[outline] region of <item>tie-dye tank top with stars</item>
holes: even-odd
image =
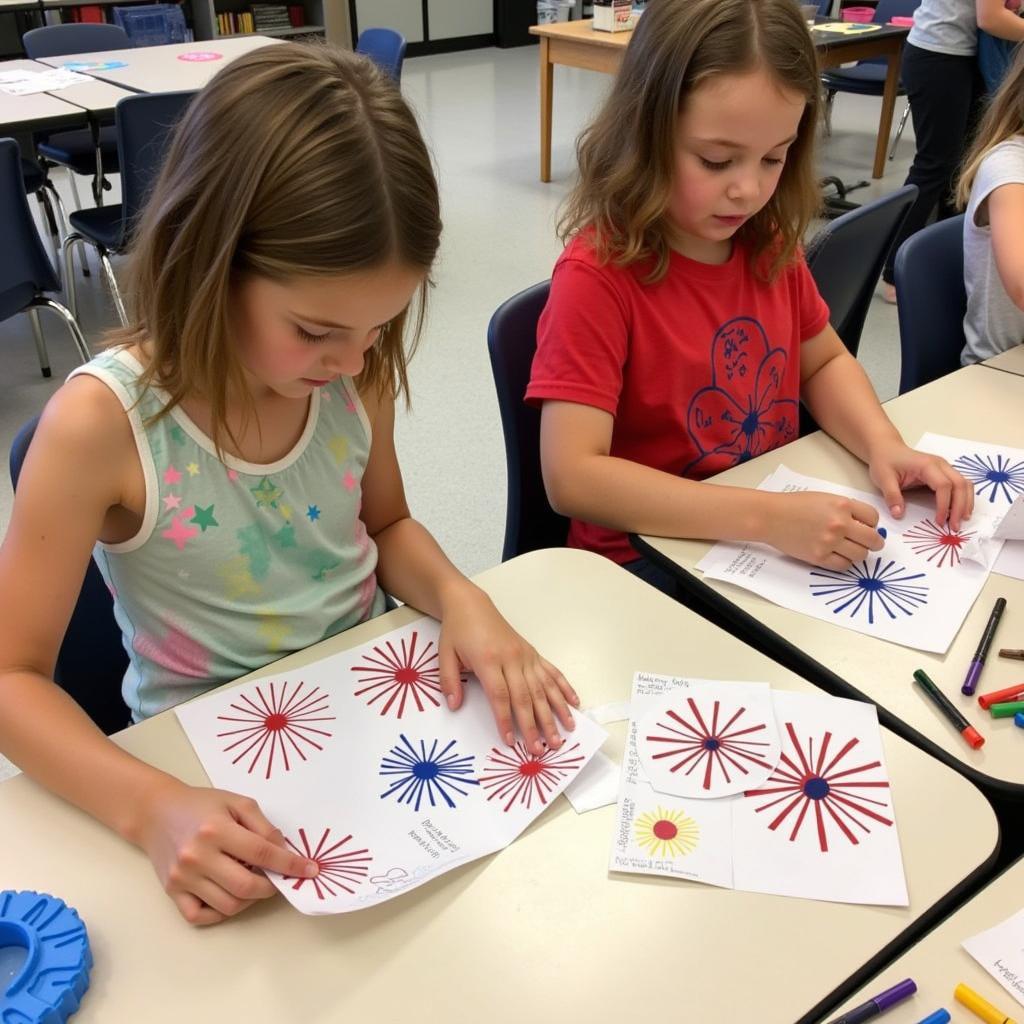
[[[305,430],[293,449],[273,464],[259,465],[216,453],[213,443],[179,407],[154,424],[146,422],[165,405],[166,395],[153,387],[140,396],[141,364],[125,349],[111,349],[74,372],[97,376],[119,398],[131,423],[146,482],[146,507],[140,532],[121,544],[97,543],[93,555],[114,598],[114,611],[130,661],[121,690],[136,722],[383,612],[386,601],[376,582],[377,551],[360,518],[361,482],[371,445],[370,425],[352,379],[342,378],[312,394]]]

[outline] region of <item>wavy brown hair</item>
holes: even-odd
[[[562,211],[557,231],[564,244],[580,231],[591,231],[598,257],[621,266],[651,259],[653,267],[647,281],[659,281],[668,270],[669,246],[666,216],[673,181],[678,120],[687,95],[712,76],[766,70],[781,86],[805,96],[806,106],[775,192],[764,208],[741,227],[735,236],[749,249],[754,270],[770,280],[794,258],[808,224],[821,205],[814,171],[814,142],[822,105],[818,66],[813,43],[795,0],[651,0],[634,33],[605,104],[577,141],[579,178]]]
[[[115,344],[146,343],[151,358],[141,383],[161,386],[170,397],[161,417],[188,396],[199,396],[210,405],[215,445],[229,432],[226,416],[228,396],[247,394],[231,333],[232,289],[242,275],[253,274],[280,281],[301,276],[337,275],[399,262],[425,272],[410,338],[404,338],[408,309],[389,323],[380,340],[368,351],[358,385],[408,397],[407,363],[422,330],[428,275],[438,248],[441,229],[438,190],[430,158],[415,119],[396,86],[368,59],[323,45],[293,44],[269,45],[239,58],[220,71],[192,102],[174,132],[165,163],[134,231],[127,278],[129,327],[111,336]]]
[[[964,160],[955,191],[955,198],[958,208],[966,210],[972,186],[982,162],[992,148],[1016,135],[1024,135],[1024,47],[1018,46],[1013,60],[999,88],[991,97],[979,124],[970,148]]]

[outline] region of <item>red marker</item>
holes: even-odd
[[[996,691],[978,696],[978,702],[982,709],[987,710],[992,704],[1010,701],[1024,696],[1024,682],[998,691]]]

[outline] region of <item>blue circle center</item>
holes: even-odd
[[[869,592],[874,592],[883,590],[885,585],[882,580],[870,577],[862,577],[857,580],[857,586]]]
[[[436,762],[428,761],[420,761],[415,764],[412,770],[413,775],[418,779],[426,781],[434,779],[439,774],[439,767]]]
[[[987,474],[987,479],[995,483],[1005,483],[1010,480],[1010,476],[1007,472],[999,470],[990,470]]]
[[[743,420],[741,426],[743,433],[750,437],[757,431],[759,424],[759,417],[757,411],[751,411]]]
[[[823,779],[819,777],[813,777],[806,780],[803,785],[803,791],[806,796],[814,800],[820,800],[826,797],[830,790],[829,784]]]
[[[706,738],[703,743],[704,748],[709,751],[714,751],[720,748],[720,741],[714,738]]]

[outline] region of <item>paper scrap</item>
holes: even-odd
[[[1024,909],[990,929],[963,941],[963,948],[1020,1004],[1024,1007]]]

